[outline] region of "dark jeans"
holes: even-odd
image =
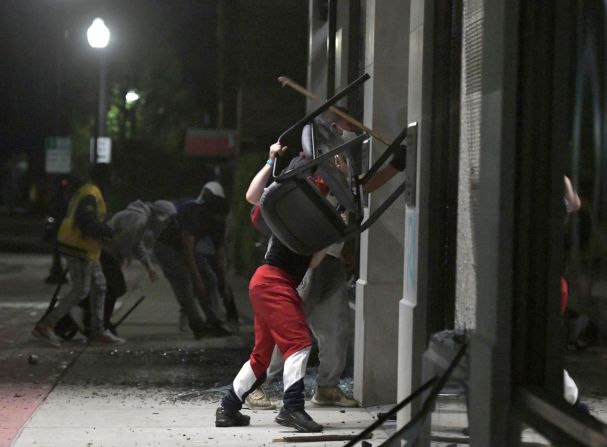
[[[127,290],[125,278],[121,268],[121,263],[106,251],[102,251],[100,259],[102,270],[106,279],[106,294],[104,312],[104,325],[106,328],[110,324],[116,301],[119,298],[125,294]]]

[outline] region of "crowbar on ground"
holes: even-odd
[[[114,324],[111,326],[115,329],[126,319],[141,302],[145,299],[145,295],[144,295],[139,298],[127,312]]]

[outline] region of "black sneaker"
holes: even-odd
[[[304,409],[288,409],[283,406],[275,420],[279,424],[285,426],[294,428],[300,432],[320,432],[323,430],[323,426],[317,423],[306,413]]]
[[[195,340],[199,340],[204,338],[210,335],[207,329],[206,328],[202,328],[193,331],[193,335]]]
[[[218,324],[211,325],[208,330],[209,335],[213,337],[221,337],[233,335],[232,331],[226,324],[222,323],[218,323]]]
[[[215,426],[218,427],[246,426],[248,426],[250,422],[250,417],[242,414],[240,411],[230,411],[220,406],[216,411],[216,419]]]

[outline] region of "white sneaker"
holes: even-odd
[[[35,337],[39,339],[52,346],[59,348],[61,347],[61,343],[59,338],[55,334],[52,327],[47,325],[37,324],[33,329],[31,333]]]
[[[127,341],[124,339],[113,335],[110,331],[106,329],[103,333],[93,336],[88,339],[88,344],[98,346],[111,345],[116,345],[123,344]]]

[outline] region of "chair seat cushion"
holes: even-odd
[[[345,237],[347,227],[339,214],[323,196],[312,182],[306,178],[295,177],[281,182],[274,182],[263,193],[260,203],[262,215],[266,223],[276,237],[294,252],[304,255],[310,255],[336,242],[342,241]]]

